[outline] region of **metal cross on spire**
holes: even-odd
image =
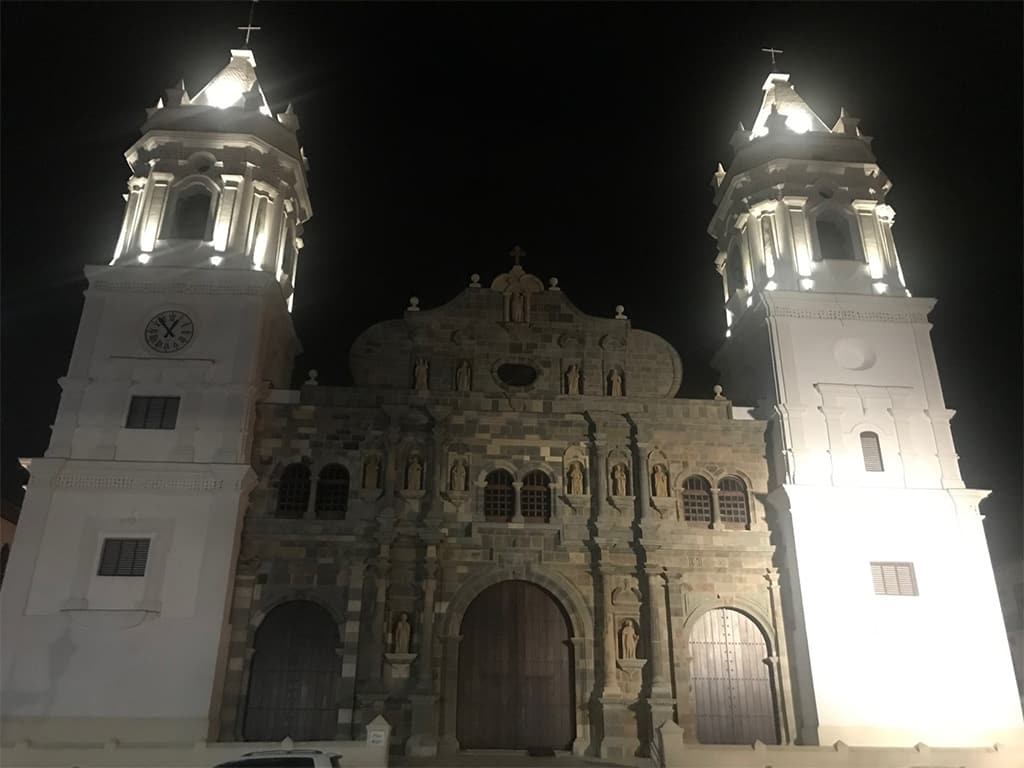
[[[772,47],[767,48],[762,48],[761,51],[765,52],[770,54],[772,63],[772,70],[777,72],[776,61],[776,54],[781,54],[785,52],[779,49],[775,49]]]
[[[258,0],[252,0],[250,8],[248,23],[246,26],[240,26],[236,28],[240,31],[245,31],[245,48],[249,49],[251,31],[261,31],[261,27],[257,26],[253,26],[254,10]]]

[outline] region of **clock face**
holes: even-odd
[[[150,348],[157,352],[164,353],[171,353],[179,351],[190,343],[194,334],[194,324],[191,318],[185,313],[174,310],[167,310],[157,314],[148,322],[145,328],[145,339]]]

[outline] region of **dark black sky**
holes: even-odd
[[[761,47],[782,48],[780,63],[807,102],[831,125],[841,105],[858,117],[894,187],[888,199],[897,212],[895,235],[907,282],[916,296],[937,296],[933,337],[966,483],[995,491],[984,507],[997,559],[1021,552],[1022,464],[1022,7],[1020,3],[570,4],[303,4],[264,1],[257,5],[254,49],[263,88],[276,110],[292,100],[302,123],[315,216],[307,225],[293,318],[306,349],[297,369],[319,368],[324,384],[347,384],[347,347],[366,325],[399,315],[413,293],[429,308],[450,299],[476,271],[487,281],[508,266],[507,251],[518,242],[528,253],[523,265],[543,278],[558,276],[571,299],[587,312],[610,316],[621,302],[636,326],[660,333],[678,347],[684,362],[683,395],[706,397],[717,378],[708,363],[723,334],[720,282],[711,264],[716,250],[704,230],[713,211],[708,181],[717,161],[730,162],[729,138],[738,120],[751,125],[770,65]],[[120,225],[127,167],[123,159],[149,106],[181,76],[193,94],[225,63],[248,13],[247,3],[2,3],[2,415],[4,496],[18,498],[17,456],[42,455],[81,310],[82,264],[108,262]]]

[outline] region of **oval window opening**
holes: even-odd
[[[525,387],[533,384],[537,378],[537,371],[531,366],[525,364],[513,363],[507,363],[500,365],[497,369],[497,374],[502,383],[511,386]]]

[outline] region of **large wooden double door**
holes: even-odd
[[[568,621],[560,606],[548,592],[530,582],[505,580],[485,590],[469,605],[462,622],[458,672],[457,737],[463,749],[494,749],[569,748],[574,737],[573,655]]]

